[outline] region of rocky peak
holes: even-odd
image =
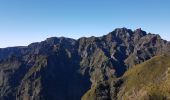
[[[131,37],[133,34],[132,30],[125,28],[118,28],[108,34],[107,36],[106,34],[106,39],[109,41],[120,43],[120,44],[128,41],[132,38]]]
[[[29,100],[33,100],[74,100],[80,100],[83,95],[87,92],[87,96],[93,95],[93,92],[97,92],[95,97],[99,97],[99,99],[105,97],[108,99],[112,97],[117,97],[114,94],[118,92],[115,88],[121,84],[121,82],[114,80],[120,78],[129,68],[133,68],[134,64],[139,64],[155,56],[170,53],[170,43],[164,40],[158,35],[152,34],[148,34],[140,28],[133,31],[129,29],[125,28],[118,28],[106,35],[101,37],[97,37],[81,38],[77,40],[72,39],[63,37],[54,37],[48,38],[44,41],[31,44],[27,47],[21,48],[12,48],[0,49],[0,59],[4,59],[0,61],[0,100],[14,100],[15,98],[24,99],[33,98]],[[12,58],[9,60],[3,60],[7,58],[7,57]],[[14,87],[13,82],[16,82]],[[15,61],[16,59],[17,63],[11,61]],[[10,90],[12,91],[5,91]]]
[[[129,37],[133,34],[132,30],[125,28],[119,28],[115,29],[112,33],[117,37]]]
[[[134,34],[138,34],[142,36],[144,36],[148,34],[140,28],[136,29],[134,32]]]

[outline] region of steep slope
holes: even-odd
[[[22,100],[57,100],[69,100],[67,99],[77,100],[81,98],[84,93],[88,90],[90,85],[91,85],[90,79],[88,75],[84,75],[84,76],[79,73],[79,58],[71,54],[75,52],[72,52],[72,53],[59,46],[55,46],[54,48],[48,49],[52,51],[47,55],[48,54],[38,54],[28,55],[22,56],[22,58],[15,57],[2,61],[0,66],[1,70],[1,89],[0,87],[1,93],[1,100],[15,100],[13,99]],[[75,59],[77,60],[73,60],[73,58]]]
[[[170,98],[170,56],[168,55],[162,55],[160,56],[156,56],[145,62],[137,65],[130,69],[121,77],[116,79],[112,79],[98,83],[92,86],[90,90],[82,97],[82,100],[169,100]]]
[[[161,56],[157,56],[143,63],[138,65],[131,69],[126,72],[122,78],[123,82],[123,83],[118,94],[118,100],[137,100],[135,99],[141,100],[145,99],[146,100],[161,100],[170,99],[170,61],[170,56],[163,55]]]
[[[16,47],[0,49],[0,99],[5,100],[17,99],[18,100],[60,100],[80,100],[81,98],[85,100],[102,100],[117,99],[119,94],[121,95],[121,91],[119,89],[124,81],[121,78],[128,69],[133,69],[134,65],[139,64],[148,60],[155,56],[163,55],[168,55],[170,52],[170,42],[164,40],[158,35],[152,34],[148,34],[144,31],[140,29],[133,31],[129,29],[123,28],[118,28],[108,34],[101,37],[92,37],[86,38],[84,37],[77,40],[62,37],[58,38],[55,37],[49,38],[44,41],[37,43],[33,43],[28,46],[24,47]]]

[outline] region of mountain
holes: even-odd
[[[119,99],[132,100],[132,99],[136,100],[138,99],[142,100],[143,99],[148,100],[146,99],[157,100],[163,100],[170,99],[170,60],[170,56],[164,55],[160,55],[162,56],[156,56],[149,60],[143,63],[136,66],[132,69],[128,70],[121,79],[122,80],[124,81],[118,94]]]
[[[47,38],[45,41],[34,43],[24,47],[20,47],[4,48],[0,49],[0,99],[3,100],[81,100],[128,100],[136,100],[136,96],[143,100],[144,97],[146,100],[153,99],[169,99],[168,95],[170,86],[168,85],[169,77],[165,75],[169,66],[170,42],[162,39],[159,35],[155,34],[147,33],[139,28],[134,31],[126,28],[118,28],[104,36],[98,37],[93,36],[88,38],[84,37],[77,40],[63,37],[58,38],[56,37]],[[161,84],[161,88],[158,88],[158,84]]]

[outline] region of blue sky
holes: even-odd
[[[27,45],[32,42],[36,42],[44,40],[49,37],[55,36],[58,37],[62,36],[74,38],[78,38],[84,36],[100,36],[108,33],[116,28],[121,27],[125,27],[133,29],[140,28],[148,32],[159,34],[165,39],[170,40],[170,0],[0,0],[0,48],[12,46],[18,46]]]

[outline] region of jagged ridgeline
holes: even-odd
[[[162,39],[159,35],[147,33],[140,29],[134,31],[124,28],[118,28],[106,35],[99,37],[88,37],[90,38],[83,37],[77,40],[63,37],[59,38],[55,37],[49,38],[44,41],[37,43],[33,43],[24,47],[13,47],[0,49],[0,100],[82,100],[151,100],[163,100],[170,99],[170,79],[169,75],[170,71],[170,42]]]

